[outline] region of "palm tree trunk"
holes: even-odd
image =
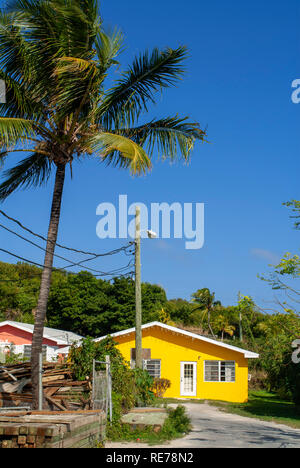
[[[209,308],[207,312],[208,326],[211,334],[215,339],[215,336],[211,326],[211,312]]]
[[[61,164],[57,166],[52,202],[46,249],[43,272],[42,272],[39,296],[35,319],[32,342],[31,363],[31,372],[32,388],[33,406],[34,410],[38,408],[38,392],[39,370],[39,355],[42,351],[44,324],[46,317],[48,297],[50,288],[54,253],[57,236],[60,217],[61,204],[65,175],[65,164]]]

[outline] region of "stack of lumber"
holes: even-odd
[[[105,432],[105,416],[102,410],[84,410],[73,412],[69,411],[61,412],[51,411],[53,412],[34,412],[36,411],[6,413],[5,415],[0,415],[0,448],[92,448],[96,447],[99,442],[103,444]]]
[[[71,369],[66,365],[54,363],[44,363],[42,380],[43,384],[44,407],[55,410],[62,410],[89,409],[90,405],[91,383],[88,381],[75,381]],[[11,365],[5,365],[0,367],[0,407],[7,406],[15,407],[16,406],[31,406],[32,401],[31,370],[30,362]]]

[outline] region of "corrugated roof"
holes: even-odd
[[[55,329],[47,327],[44,327],[44,338],[51,339],[55,341],[59,344],[70,344],[83,338],[79,335],[72,332]],[[25,323],[13,321],[6,321],[0,322],[0,326],[8,325],[33,333],[34,325],[32,324]]]

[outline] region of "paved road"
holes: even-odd
[[[180,439],[174,440],[168,443],[150,447],[165,448],[208,448],[212,447],[241,448],[300,448],[300,430],[291,428],[287,426],[231,414],[223,412],[213,406],[206,404],[184,403],[192,422],[193,429],[188,435]],[[149,447],[148,445],[139,443],[121,443],[111,442],[106,444],[106,448],[138,448]]]

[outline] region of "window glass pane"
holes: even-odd
[[[205,381],[214,382],[235,382],[235,361],[205,361]]]
[[[205,381],[212,381],[216,382],[219,381],[219,362],[217,361],[205,361]]]
[[[24,357],[28,359],[32,358],[31,357],[31,350],[32,346],[30,345],[24,345]],[[47,345],[42,345],[42,348],[43,360],[46,360],[47,354]]]
[[[194,365],[192,364],[184,364],[184,391],[190,393],[192,393],[194,390]]]
[[[221,361],[221,381],[230,382],[234,382],[235,380],[235,365],[234,361]]]
[[[161,374],[161,360],[143,360],[143,369],[147,371],[151,377],[156,378],[160,378]],[[130,364],[130,368],[134,369],[136,365],[135,359],[131,359]]]
[[[149,375],[154,378],[160,378],[161,370],[161,361],[159,360],[144,360],[144,369],[148,371]]]

